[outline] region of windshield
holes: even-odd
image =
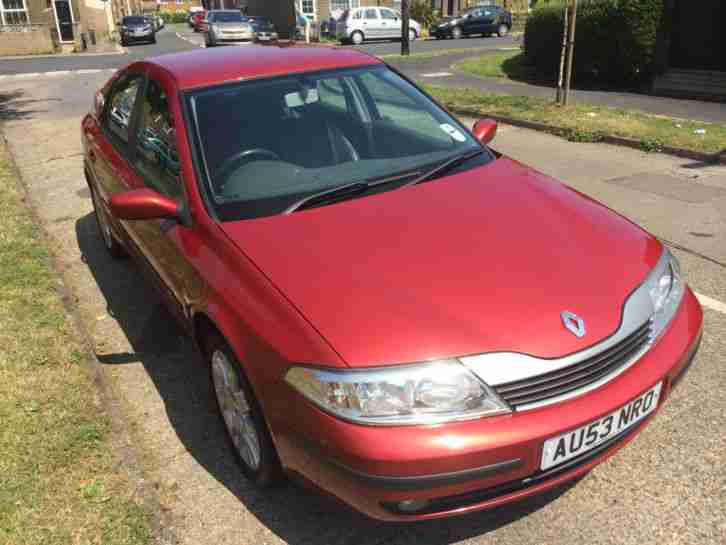
[[[140,16],[128,16],[123,18],[122,23],[124,25],[144,25],[149,24],[149,20],[147,18]]]
[[[202,183],[210,204],[221,220],[235,220],[278,214],[304,197],[345,184],[378,180],[410,174],[401,178],[403,184],[440,162],[482,147],[463,126],[438,107],[415,87],[385,66],[302,74],[217,86],[191,93],[187,98],[192,114],[192,132],[196,135]],[[488,151],[459,168],[467,168],[489,162],[493,157]]]
[[[223,12],[218,12],[210,13],[208,18],[210,22],[220,23],[237,22],[242,22],[246,20],[240,12],[232,11],[227,11]]]

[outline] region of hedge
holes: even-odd
[[[654,61],[658,29],[661,21],[664,0],[579,0],[575,45],[574,72],[577,78],[590,79],[617,84],[635,84],[650,78]],[[536,8],[527,20],[524,39],[526,63],[536,67],[537,72],[555,79],[558,74],[562,43],[564,4],[556,2]]]
[[[163,11],[158,13],[166,23],[183,23],[187,22],[188,13],[184,11],[179,11],[171,12]]]

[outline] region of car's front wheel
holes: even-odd
[[[361,45],[364,41],[364,37],[363,33],[359,31],[355,31],[351,36],[351,42],[356,45]]]
[[[115,237],[111,229],[108,216],[97,192],[93,187],[89,185],[93,205],[98,229],[105,248],[112,257],[117,258],[121,258],[126,256],[125,250]]]
[[[415,29],[409,29],[409,41],[412,42],[416,40],[417,38],[417,34]]]
[[[263,487],[271,486],[282,478],[281,466],[260,406],[239,362],[226,342],[219,335],[213,334],[205,342],[206,357],[210,365],[212,388],[231,448],[245,476],[256,485]]]
[[[459,27],[455,27],[452,31],[452,37],[455,39],[461,39],[463,35],[463,30]]]
[[[509,28],[508,25],[504,24],[500,24],[497,30],[497,34],[499,37],[503,37],[507,36],[509,32]]]

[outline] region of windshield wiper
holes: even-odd
[[[288,207],[283,213],[288,214],[303,209],[344,199],[359,194],[363,193],[372,188],[381,185],[395,182],[409,177],[418,175],[420,171],[415,171],[381,178],[364,181],[354,182],[338,186],[309,195],[297,201]]]
[[[465,162],[484,153],[484,149],[479,149],[467,152],[450,158],[446,160],[427,172],[403,186],[404,187],[415,185],[429,180],[439,176],[455,168]]]

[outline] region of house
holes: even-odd
[[[385,6],[400,9],[400,0],[296,0],[296,6],[299,12],[309,19],[316,21],[324,21],[330,18],[332,14],[337,14],[346,9],[367,6]]]
[[[115,29],[115,22],[128,13],[141,13],[141,0],[0,0],[0,55],[10,55],[48,53],[58,50],[67,51],[81,48],[82,37],[87,39],[87,44],[92,40],[101,40],[109,36]]]

